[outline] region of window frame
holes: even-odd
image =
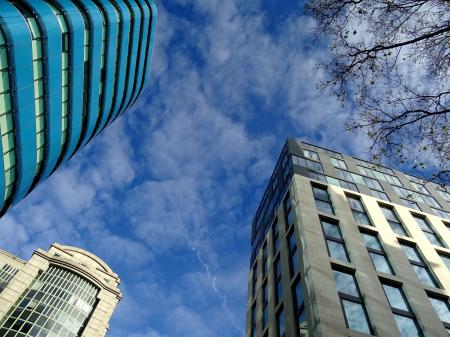
[[[446,296],[430,292],[427,292],[427,295],[430,300],[430,302],[436,314],[443,325],[445,329],[449,330],[450,328],[450,319],[449,322],[442,321],[437,310],[436,309],[431,300],[432,299],[444,302],[446,306],[449,313],[450,313],[450,307],[449,298]]]
[[[338,221],[321,217],[320,220],[322,231],[327,249],[328,255],[329,257],[334,259],[339,260],[339,259],[333,256],[332,256],[328,242],[329,241],[331,241],[340,244],[343,248],[345,253],[346,259],[346,260],[342,262],[352,263],[347,249],[346,244],[341,231]],[[340,236],[339,238],[337,237],[332,236],[326,233],[323,223],[324,222],[328,223],[336,227]]]
[[[412,268],[413,268],[417,278],[421,284],[429,287],[431,286],[427,284],[424,284],[420,279],[416,271],[413,266],[416,266],[424,269],[432,282],[435,285],[430,287],[432,287],[439,289],[441,288],[440,284],[437,279],[433,274],[431,270],[427,264],[416,244],[415,244],[401,240],[399,240],[399,243],[405,256],[408,260],[410,263]],[[421,261],[411,260],[410,260],[404,248],[402,247],[408,247],[413,249],[416,255],[419,259]]]
[[[447,247],[444,242],[434,229],[428,220],[427,217],[416,213],[411,212],[411,214],[415,220],[415,221],[417,225],[421,230],[427,238],[428,242],[432,245],[443,248],[447,248]],[[439,244],[437,245],[431,242],[427,234],[431,234],[436,240]],[[423,227],[419,224],[418,219],[421,219],[425,224],[426,229],[422,228]]]
[[[411,237],[410,236],[410,234],[406,227],[402,221],[399,217],[395,209],[393,206],[382,203],[378,203],[378,205],[385,219],[388,223],[393,233],[397,236]],[[402,229],[403,234],[399,234],[393,230],[392,223],[399,224]],[[388,219],[388,218],[383,211],[383,209],[390,210],[394,216],[395,220]]]
[[[335,210],[332,202],[331,197],[328,191],[328,187],[316,184],[311,184],[313,195],[316,205],[317,210],[322,213],[335,215]],[[328,204],[329,204],[331,211],[331,213],[327,212],[324,212],[318,205],[318,201]],[[327,198],[323,198],[323,197],[319,195],[319,197],[315,192],[316,190],[320,190],[325,192],[327,196]]]
[[[297,236],[294,229],[292,229],[288,234],[286,238],[287,238],[289,259],[289,265],[291,273],[291,277],[295,277],[295,275],[299,272],[300,268],[300,265],[298,253],[299,251],[297,243]],[[296,262],[297,264],[297,270],[294,268]],[[292,247],[293,242],[294,243],[294,247]],[[292,239],[293,237],[293,241],[292,243]],[[297,259],[297,261],[294,260]]]
[[[382,287],[384,293],[389,306],[393,314],[399,316],[406,317],[412,320],[420,333],[422,337],[424,336],[422,329],[420,326],[416,316],[403,290],[403,285],[400,283],[398,284],[386,279],[380,279]],[[394,307],[393,307],[387,294],[384,286],[388,286],[398,290],[408,311]],[[396,321],[396,327],[400,330],[397,323]]]
[[[352,213],[352,215],[357,225],[368,226],[374,227],[373,222],[360,196],[347,193],[345,195],[347,199],[347,203]],[[356,212],[360,214],[364,214],[367,217],[369,224],[361,224],[357,219],[355,216],[354,212]],[[353,208],[352,204],[350,201],[350,199],[357,201],[361,207],[362,210]]]
[[[275,298],[275,305],[278,305],[283,302],[282,271],[280,255],[274,261],[274,269],[273,267],[274,273],[274,278]],[[279,292],[279,285],[281,288],[281,295]]]
[[[346,327],[351,330],[363,333],[362,331],[354,330],[349,327],[349,324],[343,301],[346,301],[358,304],[362,307],[369,331],[369,335],[373,335],[374,330],[366,307],[365,302],[358,284],[355,274],[355,270],[349,270],[341,268],[338,266],[333,265],[332,267],[333,277],[335,281],[335,285],[341,308],[345,321]],[[351,295],[346,293],[344,293],[338,290],[337,287],[336,281],[334,276],[334,272],[350,275],[351,276],[357,292],[358,296]]]
[[[386,274],[395,275],[396,275],[392,265],[380,239],[378,233],[375,233],[363,230],[360,230],[361,236],[365,235],[373,237],[376,240],[378,245],[381,249],[376,249],[367,245],[363,238],[362,239],[363,242],[369,254],[369,256],[373,265],[374,269],[378,272],[386,273],[385,272],[381,271],[378,270],[372,257],[371,253],[383,256],[390,271],[391,272]]]

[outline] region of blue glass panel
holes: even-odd
[[[87,10],[90,20],[90,37],[91,53],[89,61],[90,63],[90,72],[89,103],[87,123],[84,127],[86,131],[81,143],[81,147],[85,145],[90,139],[93,134],[96,124],[100,114],[99,107],[99,92],[101,73],[101,59],[102,37],[103,22],[101,12],[95,4],[89,0],[79,0]]]
[[[69,0],[59,0],[59,2],[64,9],[67,17],[71,34],[70,48],[71,52],[71,74],[70,93],[71,99],[70,104],[69,125],[69,135],[67,149],[62,160],[66,160],[73,155],[80,138],[82,125],[83,107],[84,68],[83,66],[84,58],[84,31],[85,25],[82,15],[74,4]]]
[[[11,53],[11,63],[18,65],[12,77],[16,82],[17,89],[14,103],[18,113],[16,113],[15,122],[19,131],[16,138],[18,159],[18,177],[16,187],[16,193],[13,198],[13,203],[15,203],[23,198],[28,192],[33,182],[36,164],[36,126],[35,121],[34,98],[31,34],[25,21],[21,14],[16,8],[6,1],[0,2],[0,17],[2,20],[2,26],[9,42],[16,50],[20,50],[20,53]]]
[[[60,94],[62,87],[62,64],[61,60],[62,48],[62,35],[58,21],[52,10],[43,2],[27,0],[23,1],[38,14],[37,18],[42,28],[43,32],[47,39],[44,44],[46,58],[46,63],[47,71],[50,72],[46,78],[47,91],[49,94],[46,106],[46,115],[45,119],[46,127],[46,150],[44,166],[42,173],[41,180],[49,176],[54,169],[59,158],[61,147],[62,125],[62,110],[61,112],[62,98]]]
[[[106,124],[112,111],[112,103],[114,92],[114,85],[116,73],[116,51],[118,47],[118,43],[117,36],[119,28],[118,18],[113,6],[109,0],[99,0],[100,3],[103,4],[103,8],[106,13],[109,25],[107,49],[105,52],[106,57],[105,72],[105,80],[103,89],[105,93],[104,107],[100,122],[97,129],[97,134]]]

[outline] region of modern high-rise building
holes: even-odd
[[[114,273],[106,263],[96,256],[82,249],[57,244],[53,244],[48,251],[37,249],[28,262],[22,260],[15,256],[4,251],[0,250],[0,336],[5,337],[104,337],[108,329],[108,322],[117,304],[122,296],[118,288],[119,282],[118,275]]]
[[[248,286],[247,337],[345,337],[379,336],[384,337],[448,337],[450,333],[450,189],[392,169],[374,164],[294,139],[288,139],[282,151],[254,219],[252,234],[252,250]]]
[[[0,158],[0,208],[2,212],[22,199],[41,181],[47,178],[63,162],[67,160],[136,101],[148,82],[156,21],[156,8],[152,0],[1,0],[0,5],[0,125],[2,154]]]

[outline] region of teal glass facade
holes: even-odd
[[[153,0],[12,0],[0,2],[0,126],[2,155],[0,159],[0,209],[2,213],[26,196],[39,182],[47,178],[63,162],[67,160],[112,122],[137,100],[149,79],[150,65],[156,26],[156,8]]]

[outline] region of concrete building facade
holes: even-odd
[[[133,104],[142,93],[149,79],[150,67],[156,24],[156,7],[153,0],[6,0],[0,2],[0,181],[0,212],[4,212],[23,198],[40,182],[44,180]]]
[[[29,261],[24,261],[0,249],[0,337],[104,337],[109,328],[108,323],[116,306],[122,297],[118,286],[120,282],[118,275],[114,273],[106,263],[96,256],[82,249],[58,244],[53,244],[48,251],[37,249]]]
[[[312,336],[316,337],[367,336],[398,337],[444,337],[450,335],[450,188],[424,182],[419,178],[389,168],[376,165],[294,139],[288,139],[279,158],[253,222],[252,237],[252,250],[248,286],[247,337],[289,337]]]

